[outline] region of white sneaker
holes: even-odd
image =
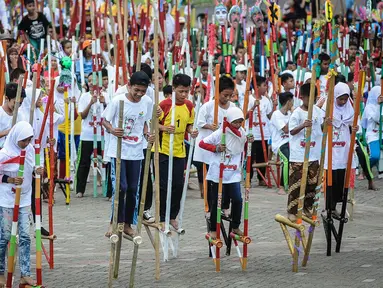
[[[378,179],[383,179],[383,172],[379,172]]]

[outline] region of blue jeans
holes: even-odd
[[[239,228],[241,222],[242,204],[242,199],[240,182],[224,184],[222,186],[222,199],[225,199],[226,202],[229,199],[231,199],[232,208],[231,209],[232,228],[235,229]],[[218,192],[218,183],[212,182],[212,202],[210,207],[211,211],[210,222],[211,222],[210,229],[212,231],[216,231],[217,212]],[[226,206],[221,208],[227,208]]]
[[[19,262],[21,274],[21,277],[29,276],[31,275],[30,266],[30,244],[31,242],[29,233],[30,223],[29,218],[30,206],[26,207],[19,208],[18,230],[19,240],[18,248],[19,246]],[[8,208],[0,207],[0,275],[5,273],[5,259],[7,247],[11,237],[12,221],[14,208]]]
[[[140,175],[141,171],[141,160],[121,160],[120,187],[119,195],[118,218],[118,223],[133,224],[133,218],[134,212],[136,205],[137,191],[138,193]],[[116,160],[114,157],[112,160],[112,175],[113,188],[112,207],[112,211],[111,222],[113,219],[114,204],[115,190],[115,172],[116,164]]]
[[[63,132],[59,131],[58,132],[58,139],[57,144],[58,154],[58,158],[59,160],[63,160],[66,159],[65,148],[65,135]],[[75,135],[74,137],[76,150],[78,151],[80,140],[80,135]],[[69,148],[70,146],[70,136],[69,138]]]
[[[371,168],[375,166],[378,166],[379,161],[380,157],[380,142],[381,141],[378,140],[374,141],[369,144],[370,154],[370,164]]]

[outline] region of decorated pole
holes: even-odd
[[[165,228],[164,226],[165,232],[164,230],[165,235],[168,235],[170,231],[170,221],[171,199],[172,195],[173,167],[173,159],[174,137],[174,133],[171,133],[170,135],[169,144],[168,173],[167,194],[166,201],[165,224]],[[175,93],[173,90],[172,96],[171,119],[171,126],[174,126],[175,122],[175,117],[176,117],[175,113],[176,105],[175,106],[176,97]],[[169,240],[167,236],[165,236],[164,245],[164,260],[167,261],[168,259],[168,248]]]
[[[19,209],[21,194],[22,184],[16,185],[15,194],[15,202],[13,210],[13,217],[11,235],[10,244],[10,248],[8,254],[8,269],[7,282],[6,287],[11,288],[13,283],[14,261],[16,256],[17,238],[17,234],[19,215]],[[26,154],[26,150],[22,150],[19,157],[19,168],[18,172],[17,177],[22,178],[24,175],[24,166]]]
[[[355,99],[354,104],[354,110],[353,127],[351,135],[350,146],[346,170],[344,188],[343,194],[342,207],[338,232],[338,236],[336,240],[336,253],[340,252],[342,238],[343,234],[344,226],[347,220],[345,216],[346,214],[347,202],[348,194],[348,190],[350,186],[350,180],[352,168],[351,167],[353,160],[353,156],[356,137],[356,128],[358,123],[358,119],[360,110],[360,103],[362,98],[363,92],[362,87],[364,87],[363,83],[365,75],[365,71],[361,69],[359,77],[359,83],[361,84],[358,88],[358,92]]]
[[[68,87],[66,84],[64,87],[64,102],[65,100],[64,108],[65,120],[64,124],[65,130],[65,178],[66,182],[65,186],[66,194],[66,205],[70,205],[70,187],[69,183],[70,181],[70,162],[69,135],[70,130],[69,124],[69,108],[68,101],[69,103],[68,91]],[[53,124],[54,123],[52,118],[51,120]],[[51,157],[52,162],[54,158]],[[54,86],[55,85],[52,85],[52,90]],[[53,79],[52,82],[54,81]]]
[[[96,40],[95,38],[92,42],[92,60],[93,64],[92,75],[92,84],[93,88],[91,97],[97,96],[97,102],[93,104],[92,103],[92,107],[93,131],[93,196],[96,197],[98,193],[97,188],[97,167],[98,163],[97,146],[98,145],[97,138],[98,138],[97,131],[97,107],[99,104],[98,96],[99,98],[98,90],[97,71],[98,67],[96,51]]]
[[[16,96],[16,100],[13,112],[12,123],[12,127],[16,124],[17,120],[18,112],[19,106],[20,108],[21,96],[23,80],[23,76],[21,74],[18,80],[18,84]]]
[[[195,144],[196,139],[192,138],[190,142],[190,146],[188,156],[186,169],[185,178],[182,194],[179,213],[178,215],[179,229],[175,232],[177,232],[177,237],[175,243],[175,256],[177,256],[179,240],[180,236],[181,235],[185,234],[185,230],[182,228],[183,222],[183,215],[185,206],[186,196],[188,188],[189,179],[191,166]],[[195,119],[198,119],[199,109],[200,109],[201,97],[199,94],[197,100],[195,107]],[[194,132],[197,128],[197,120],[195,120],[193,124],[193,130]]]

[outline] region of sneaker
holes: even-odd
[[[379,172],[378,179],[383,179],[383,172]]]
[[[155,218],[150,214],[150,210],[145,210],[147,211],[144,211],[143,215],[143,219],[147,222],[149,223],[153,223],[155,222]]]

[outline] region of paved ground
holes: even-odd
[[[356,196],[357,205],[353,221],[346,224],[341,254],[325,257],[326,244],[322,225],[316,232],[310,261],[307,268],[301,268],[298,274],[291,273],[291,258],[279,226],[274,220],[274,214],[285,212],[286,196],[278,196],[273,189],[252,189],[250,199],[250,232],[253,242],[249,247],[248,271],[242,272],[234,250],[231,256],[223,256],[220,273],[216,273],[212,260],[208,258],[207,244],[204,235],[206,229],[203,210],[203,202],[199,197],[197,191],[190,190],[187,197],[184,227],[188,230],[180,242],[179,258],[165,263],[161,261],[161,280],[154,281],[154,252],[146,233],[142,234],[144,241],[140,249],[136,277],[136,287],[204,287],[209,286],[232,287],[236,286],[251,287],[332,287],[383,287],[383,228],[381,223],[383,200],[381,193],[363,190],[367,183],[359,180]],[[66,206],[62,193],[57,193],[57,201],[54,208],[55,228],[58,238],[55,244],[55,270],[50,270],[44,258],[43,275],[45,287],[90,287],[95,288],[107,287],[110,242],[103,236],[107,228],[110,203],[102,198],[92,198],[90,188],[83,199],[73,198],[70,207]],[[114,287],[128,287],[133,244],[125,239],[122,250],[119,280],[114,281]],[[34,249],[31,262],[35,262]],[[376,182],[381,187],[383,180]],[[44,213],[48,209],[44,203]],[[44,221],[46,227],[47,216]]]

